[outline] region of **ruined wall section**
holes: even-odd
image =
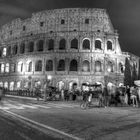
[[[18,18],[7,24],[1,27],[0,32],[0,40],[4,41],[20,38],[27,35],[37,34],[53,32],[68,32],[73,31],[88,32],[92,32],[101,31],[109,33],[114,33],[114,30],[109,18],[108,13],[107,15],[106,10],[102,9],[79,8],[78,8],[70,8],[66,9],[61,9],[49,10],[36,13],[32,14],[32,17],[28,19],[22,20]],[[85,24],[85,19],[89,19],[89,24]],[[62,20],[64,20],[64,24],[61,24]],[[42,26],[40,25],[43,24]]]

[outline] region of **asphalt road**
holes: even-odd
[[[51,136],[49,136],[35,129],[34,129],[28,125],[24,124],[26,123],[21,123],[21,122],[12,118],[8,116],[2,111],[0,111],[0,140],[58,140],[58,138],[54,138]]]
[[[24,119],[24,118],[31,122],[36,124],[45,128],[53,131],[51,134],[56,136],[55,133],[59,133],[65,136],[68,136],[70,140],[71,139],[80,140],[80,139],[89,140],[138,140],[140,139],[140,108],[126,107],[115,107],[103,108],[93,107],[89,109],[85,110],[80,109],[79,104],[80,103],[62,102],[50,102],[46,103],[33,101],[16,99],[9,98],[4,100],[2,106],[1,104],[0,109],[5,111],[8,113],[14,113],[11,115],[14,115],[19,118]],[[46,138],[42,139],[46,140]],[[52,139],[47,139],[50,140]]]

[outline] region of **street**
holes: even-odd
[[[15,120],[12,118],[8,116],[1,111],[0,112],[0,140],[43,140],[47,139],[52,140],[58,140],[58,138],[53,138],[53,137],[36,130],[29,126],[22,123],[17,120]]]
[[[113,107],[103,108],[93,107],[86,110],[82,110],[79,106],[80,103],[76,102],[68,102],[56,101],[44,103],[43,101],[28,100],[12,98],[5,98],[2,102],[0,108],[2,112],[5,112],[5,117],[8,115],[15,116],[15,120],[24,120],[25,123],[30,125],[31,124],[35,126],[40,127],[40,132],[44,133],[44,132],[52,135],[58,138],[68,139],[72,139],[97,140],[112,140],[110,139],[119,140],[126,140],[124,139],[131,140],[139,140],[140,134],[140,108],[126,107]],[[11,128],[16,132],[16,128],[21,132],[27,134],[22,130],[23,125],[18,125],[18,127]],[[8,133],[10,131],[10,124],[7,124]],[[35,135],[30,135],[34,132],[27,131],[29,135],[33,136]],[[10,137],[14,139],[14,133],[13,135],[9,133]],[[31,137],[32,140],[39,139],[36,137]],[[46,138],[40,137],[39,140],[41,139],[45,140]],[[2,131],[3,135],[7,132],[6,131]],[[23,130],[28,130],[30,128],[28,128]],[[5,127],[5,124],[1,125]],[[22,138],[25,139],[27,138]]]

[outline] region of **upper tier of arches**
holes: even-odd
[[[75,37],[71,39],[68,39],[63,37],[58,40],[56,40],[53,38],[44,39],[44,38],[36,40],[31,40],[27,41],[27,40],[19,42],[13,43],[15,44],[10,44],[6,46],[0,48],[0,57],[13,56],[18,55],[22,55],[28,53],[32,54],[32,53],[36,52],[41,53],[48,51],[47,52],[51,51],[51,52],[55,51],[54,52],[58,51],[59,52],[70,51],[74,51],[79,52],[77,51],[88,52],[93,52],[110,53],[116,53],[117,55],[117,51],[115,41],[114,41],[110,39],[106,39],[106,41],[99,38],[94,39],[88,38],[84,38],[80,41],[78,37]]]
[[[27,35],[42,33],[54,32],[79,31],[77,32],[86,31],[90,32],[93,31],[100,32],[113,33],[117,33],[114,29],[108,14],[107,13],[105,9],[89,8],[67,8],[63,9],[58,9],[42,11],[37,13],[33,13],[31,18],[25,19],[26,20],[22,20],[19,18],[14,20],[4,25],[0,28],[0,41],[16,38],[18,38]]]

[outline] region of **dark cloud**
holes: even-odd
[[[120,36],[119,39],[121,46],[122,50],[127,51],[129,51],[135,54],[140,56],[140,46],[139,48],[140,42],[139,40],[140,36],[140,0],[134,0],[136,1],[130,0],[0,0],[0,25],[4,24],[14,18],[17,17],[25,18],[30,17],[32,12],[37,12],[43,10],[59,8],[80,7],[102,8],[106,8],[108,12],[111,20],[113,24],[114,28],[118,30]]]

